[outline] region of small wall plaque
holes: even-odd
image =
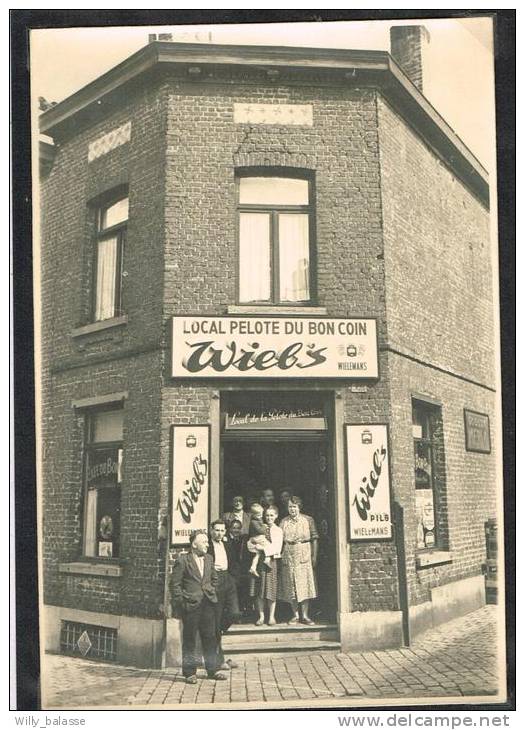
[[[487,454],[491,453],[490,423],[488,415],[466,409],[464,409],[465,437],[465,446],[467,451]]]

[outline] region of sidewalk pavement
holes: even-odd
[[[127,709],[151,705],[176,706],[198,705],[202,710],[207,705],[229,704],[230,708],[247,709],[246,703],[253,703],[254,708],[279,703],[283,706],[308,707],[314,701],[333,706],[377,705],[381,699],[408,701],[412,697],[420,704],[428,697],[430,705],[435,697],[446,697],[448,702],[469,702],[469,698],[480,696],[494,702],[498,689],[496,606],[486,607],[419,635],[411,648],[353,653],[320,652],[315,654],[250,655],[236,660],[240,666],[228,673],[228,681],[209,681],[202,670],[197,685],[187,685],[175,669],[138,669],[55,655],[46,655],[42,675],[46,678],[42,705],[44,709],[63,708],[77,709],[106,706]]]

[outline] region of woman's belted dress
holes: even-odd
[[[318,539],[318,535],[314,520],[309,516],[300,514],[295,518],[288,516],[281,521],[280,526],[283,532],[283,548],[278,581],[278,599],[290,603],[294,601],[300,602],[317,597],[316,583],[311,558],[311,541]]]

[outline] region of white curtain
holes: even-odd
[[[282,301],[306,301],[310,299],[309,282],[309,251],[308,216],[304,214],[283,214],[279,214],[279,262],[280,296]]]
[[[91,557],[96,557],[96,551],[97,505],[97,489],[92,489],[87,491],[85,531],[85,538],[84,542],[85,546],[85,555]]]
[[[96,321],[112,318],[115,314],[116,274],[118,242],[117,236],[99,241],[98,245],[95,312],[95,317]]]
[[[270,281],[270,215],[265,213],[240,213],[240,227],[239,298],[240,302],[259,301],[269,301],[271,292]]]

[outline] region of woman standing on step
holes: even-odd
[[[301,514],[302,500],[296,496],[292,496],[288,503],[288,516],[281,521],[280,526],[283,532],[283,551],[279,574],[278,598],[291,604],[293,616],[289,623],[294,624],[299,623],[299,605],[301,606],[302,622],[309,625],[314,623],[309,616],[309,603],[311,599],[317,597],[317,593],[314,572],[317,560],[318,535],[314,520],[310,516]]]
[[[250,585],[250,596],[255,597],[258,617],[254,625],[261,626],[264,622],[265,602],[268,609],[268,625],[276,625],[275,612],[278,582],[278,565],[280,561],[283,539],[283,532],[275,523],[278,516],[278,508],[270,505],[264,512],[264,521],[268,528],[269,544],[265,549],[264,553],[260,553],[259,563],[257,569],[259,577],[251,576]]]

